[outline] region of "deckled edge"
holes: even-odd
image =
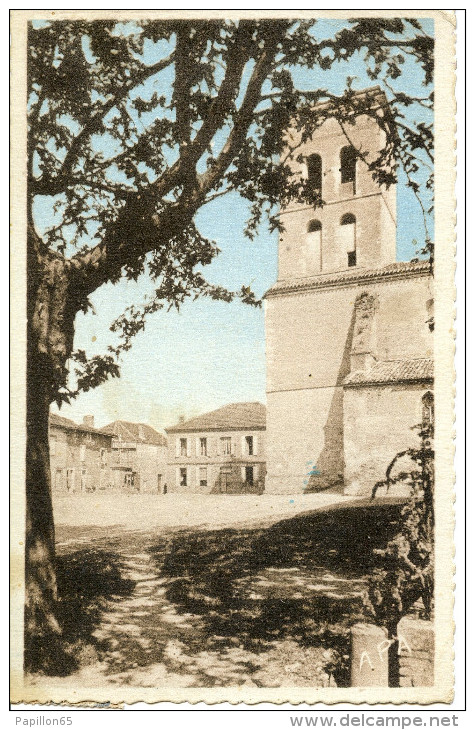
[[[450,703],[453,699],[454,575],[454,442],[454,406],[455,378],[454,363],[455,285],[454,281],[456,244],[454,235],[455,211],[455,36],[456,19],[454,11],[436,10],[357,11],[360,17],[430,17],[434,19],[436,43],[435,81],[436,97],[435,120],[435,231],[435,320],[436,460],[436,571],[435,683],[433,687],[415,688],[334,688],[311,690],[300,689],[198,688],[157,690],[124,687],[115,691],[90,688],[51,691],[48,697],[24,682],[22,670],[23,634],[22,613],[23,604],[24,466],[23,458],[25,439],[24,429],[25,315],[25,257],[26,223],[24,219],[25,187],[19,174],[19,162],[25,161],[26,181],[26,118],[24,106],[20,100],[26,98],[25,30],[27,21],[33,19],[93,19],[113,16],[116,20],[150,17],[172,17],[177,11],[29,11],[15,10],[11,12],[12,46],[11,66],[12,104],[12,171],[11,176],[12,208],[12,325],[15,335],[12,339],[12,442],[15,446],[11,461],[11,504],[13,516],[11,528],[11,616],[12,657],[11,690],[13,703],[42,704],[77,707],[108,703],[117,709],[126,704],[164,702],[198,704],[228,703],[253,705],[265,702],[276,704],[335,704],[343,702],[354,704],[416,704]],[[223,17],[319,17],[312,11],[286,11],[191,11],[190,16]],[[321,17],[346,18],[349,11],[326,11]]]

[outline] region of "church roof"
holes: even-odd
[[[358,371],[349,374],[343,383],[348,386],[387,384],[403,382],[412,382],[431,381],[434,376],[433,360],[430,358],[422,358],[418,359],[407,359],[376,362],[367,372],[363,371]]]
[[[167,442],[166,438],[152,427],[144,423],[127,422],[120,419],[109,424],[101,429],[102,432],[108,434],[118,437],[122,441],[143,443],[161,446],[166,446]]]
[[[396,262],[374,269],[360,269],[356,267],[332,273],[312,276],[281,280],[276,282],[265,294],[266,298],[283,293],[289,293],[300,290],[335,287],[358,282],[386,279],[391,279],[411,276],[428,275],[431,271],[431,265],[429,261]]]
[[[229,404],[218,409],[178,424],[165,430],[169,432],[194,431],[233,430],[242,430],[265,429],[266,425],[266,409],[264,405],[258,402]]]

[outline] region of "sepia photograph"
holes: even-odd
[[[161,702],[450,703],[453,696],[453,465],[455,13],[447,10],[262,11],[15,10],[11,12],[12,126],[12,313],[17,335],[12,343],[12,702],[55,704]]]

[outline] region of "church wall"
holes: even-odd
[[[345,494],[365,494],[369,496],[375,483],[384,479],[387,467],[396,454],[410,447],[417,447],[418,443],[417,429],[411,429],[422,422],[422,395],[432,388],[427,384],[405,384],[390,386],[348,387],[344,389],[344,436]],[[406,458],[399,466],[395,473],[415,466]],[[385,494],[384,490],[379,492],[381,496]]]
[[[266,426],[268,435],[266,493],[300,493],[334,484],[342,485],[344,471],[343,448],[343,387],[300,390],[274,393],[268,394],[267,401],[268,421]]]
[[[350,356],[353,334],[355,300],[360,293],[365,292],[376,295],[377,302],[375,316],[374,355],[378,360],[424,358],[432,356],[432,337],[426,324],[431,293],[429,276],[354,283],[350,285],[268,297],[266,301],[267,413],[267,492],[297,493],[305,488],[315,488],[343,482],[343,428],[344,424],[343,383],[350,371]],[[392,443],[381,440],[379,430],[378,441],[382,462],[392,459]],[[311,476],[310,484],[303,485],[308,478],[309,460],[321,474]]]

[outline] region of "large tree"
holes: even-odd
[[[197,211],[214,198],[236,190],[251,204],[247,233],[253,236],[264,214],[278,228],[278,206],[295,199],[316,205],[325,203],[290,164],[284,133],[293,126],[300,144],[330,115],[351,126],[357,114],[370,113],[386,131],[386,143],[377,160],[368,162],[364,150],[356,150],[382,185],[394,183],[399,170],[423,203],[420,173],[432,160],[431,122],[414,114],[414,104],[426,110],[432,106],[432,40],[415,19],[355,19],[324,41],[315,32],[319,21],[272,20],[153,20],[123,24],[112,21],[56,21],[30,24],[28,34],[28,273],[27,444],[26,639],[27,655],[35,652],[36,643],[61,631],[55,618],[54,530],[49,466],[48,419],[50,403],[61,403],[119,373],[118,359],[151,313],[165,306],[178,306],[188,297],[207,296],[228,301],[237,296],[247,303],[257,304],[252,292],[246,287],[235,293],[207,282],[202,269],[220,252],[216,244],[202,236],[194,221]],[[104,284],[146,275],[153,281],[154,296],[131,307],[111,325],[120,337],[106,354],[88,359],[84,350],[74,351],[75,315],[89,310],[91,294]],[[326,89],[318,73],[357,55],[365,60],[370,79],[377,80],[388,94],[388,103],[378,108],[373,99],[354,94],[351,82],[339,98]],[[428,93],[416,98],[400,89],[406,63],[413,70],[419,64]],[[293,71],[303,66],[315,73],[315,86],[312,92],[296,89]],[[54,211],[47,226],[41,213],[47,208]],[[298,144],[291,153],[298,157]]]

